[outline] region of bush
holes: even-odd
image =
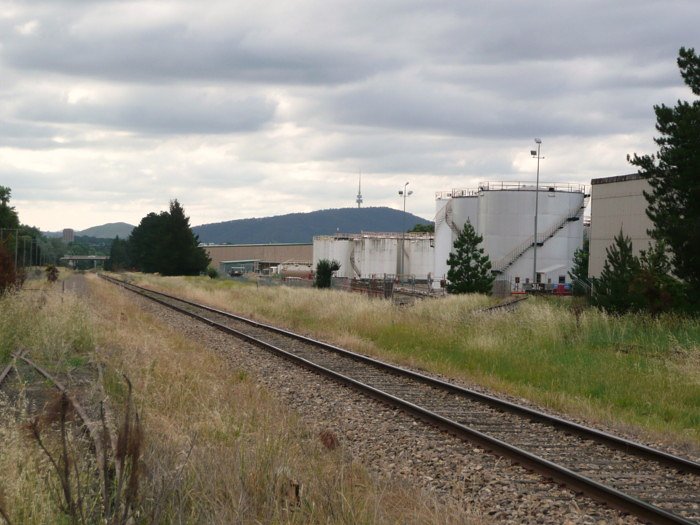
[[[322,259],[318,261],[316,268],[316,275],[314,285],[317,288],[331,288],[331,280],[333,272],[340,269],[340,263],[335,260]]]
[[[215,279],[219,277],[219,273],[217,269],[212,266],[209,266],[206,271],[206,275],[211,279]]]

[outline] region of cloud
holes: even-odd
[[[512,2],[460,3],[449,0],[386,0],[271,2],[207,1],[104,1],[12,0],[4,2],[0,15],[0,184],[11,186],[22,220],[44,226],[64,218],[76,229],[119,220],[136,224],[145,213],[165,208],[169,199],[179,197],[192,216],[192,224],[355,204],[358,171],[362,169],[365,204],[401,206],[396,192],[408,179],[414,189],[410,210],[429,218],[433,215],[435,191],[475,185],[482,180],[529,180],[535,172],[529,152],[534,136],[543,137],[545,179],[587,183],[591,178],[629,172],[626,154],[654,152],[654,105],[689,97],[674,63],[679,46],[699,47],[697,28],[700,9],[696,1],[613,3],[596,0],[561,2]]]

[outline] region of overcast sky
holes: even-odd
[[[625,155],[654,152],[654,105],[693,97],[683,84],[675,62],[680,46],[700,48],[700,2],[667,0],[453,1],[380,0],[255,2],[226,0],[186,1],[0,1],[0,185],[9,186],[22,222],[46,230],[79,229],[117,220],[137,224],[146,213],[166,209],[170,199],[178,198],[195,224],[354,205],[360,169],[365,206],[403,207],[397,191],[410,181],[407,210],[432,220],[435,191],[475,187],[479,181],[527,181],[535,179],[536,161],[529,156],[536,136],[542,138],[541,180],[590,184],[590,179],[634,172]]]

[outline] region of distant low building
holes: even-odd
[[[62,238],[63,242],[65,243],[69,243],[74,242],[75,238],[75,233],[73,229],[67,228],[68,229],[63,229]]]
[[[227,273],[232,266],[240,266],[245,267],[246,271],[261,271],[291,261],[311,264],[313,256],[313,245],[309,243],[280,243],[276,244],[208,244],[202,246],[211,259],[211,266]]]
[[[653,224],[646,214],[648,204],[642,192],[651,190],[647,181],[638,174],[625,175],[594,179],[591,182],[591,217],[590,238],[589,277],[600,277],[607,256],[606,249],[613,244],[614,238],[621,231],[631,239],[634,254],[638,255],[641,250],[646,250],[652,240],[647,231],[653,228]]]

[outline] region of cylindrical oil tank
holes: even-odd
[[[284,277],[297,277],[305,279],[311,279],[313,276],[312,265],[307,263],[291,262],[280,263],[278,267],[278,273]]]
[[[478,196],[476,192],[465,190],[453,190],[447,193],[437,193],[436,198],[436,204],[434,252],[434,263],[432,275],[436,280],[436,286],[439,286],[439,280],[445,277],[448,269],[447,261],[458,234],[464,226],[465,222],[469,220],[478,232],[479,231]]]
[[[544,237],[554,228],[565,224],[570,216],[576,214],[583,204],[583,192],[557,191],[555,186],[541,186],[539,193],[533,186],[519,186],[518,189],[482,190],[479,197],[479,233],[484,237],[483,246],[494,264],[511,254],[514,249],[533,240],[534,232],[535,198],[538,194],[538,239],[542,242]]]
[[[318,261],[323,259],[334,260],[340,264],[340,268],[336,274],[339,277],[354,277],[350,261],[350,254],[353,242],[349,237],[327,236],[317,236],[313,238],[313,267],[315,270]]]

